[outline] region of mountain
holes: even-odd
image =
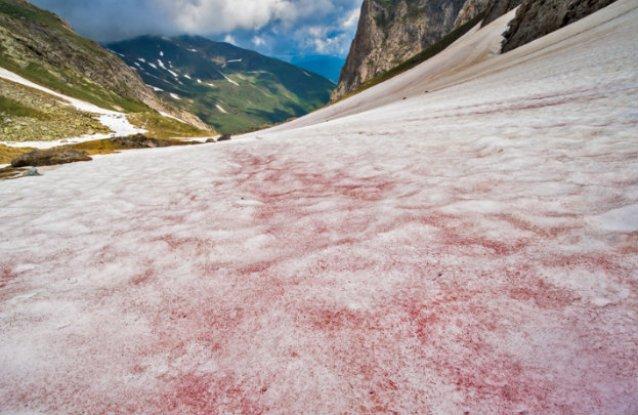
[[[335,83],[338,83],[341,71],[345,63],[345,59],[337,56],[325,55],[298,55],[290,58],[290,63],[297,66],[320,75]]]
[[[352,91],[365,82],[400,64],[440,40],[451,31],[466,0],[364,0],[357,32],[341,76],[340,82],[334,94],[336,99]]]
[[[520,5],[516,17],[504,35],[502,51],[506,52],[547,34],[594,12],[614,2],[615,0],[469,0],[364,0],[357,32],[338,85],[333,94],[333,99],[337,100],[356,91],[408,69],[446,48],[477,24],[486,25]]]
[[[0,182],[0,413],[7,415],[45,414],[192,415],[229,414],[638,415],[638,72],[638,0],[620,0],[599,12],[506,54],[497,53],[512,13],[468,34],[437,56],[385,83],[286,124],[218,144],[135,151],[42,171],[43,176]]]
[[[54,14],[40,9],[23,0],[0,0],[0,68],[45,88],[108,110],[137,114],[136,118],[140,124],[156,123],[171,124],[178,123],[174,118],[160,117],[160,112],[180,119],[197,128],[206,128],[205,124],[196,117],[159,98],[152,89],[145,85],[141,78],[116,55],[97,44],[76,34],[66,23]],[[5,76],[0,91],[0,118],[3,130],[11,130],[17,138],[25,138],[24,133],[28,136],[63,137],[68,133],[59,129],[70,126],[64,123],[53,124],[45,122],[47,118],[53,121],[59,120],[65,106],[44,96],[39,92],[7,81]],[[68,119],[83,124],[95,124],[87,120],[79,122],[76,114],[67,111]],[[101,128],[98,124],[89,127],[76,129],[80,134]],[[39,122],[45,125],[44,130],[31,131]],[[61,107],[50,113],[48,108]]]
[[[318,75],[282,61],[226,43],[213,41],[202,37],[184,36],[169,38],[145,36],[134,39],[110,44],[106,46],[119,54],[131,67],[135,68],[147,84],[152,86],[156,92],[176,105],[197,115],[220,131],[228,133],[246,132],[306,114],[320,107],[329,101],[334,84]]]

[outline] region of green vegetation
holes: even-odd
[[[210,136],[212,131],[201,130],[190,125],[168,117],[164,117],[155,112],[146,112],[140,113],[127,114],[130,123],[139,128],[144,128],[150,136],[156,137],[161,139],[176,138],[203,137]]]
[[[152,138],[148,138],[145,136],[140,135],[121,139],[117,138],[113,139],[109,139],[97,140],[74,144],[57,147],[54,149],[59,151],[70,150],[84,151],[89,155],[100,155],[116,153],[121,151],[130,149],[149,148],[147,145],[136,145],[138,142],[147,140],[155,142],[157,147],[182,146],[186,145],[199,144],[182,140],[174,139],[163,139],[158,137]]]
[[[63,21],[54,14],[40,9],[22,0],[0,0],[0,61],[3,67],[20,75],[36,83],[66,95],[92,103],[103,108],[120,111],[133,112],[149,111],[149,107],[139,99],[139,89],[144,87],[133,71],[116,57],[96,43],[78,35]]]
[[[109,132],[107,128],[103,126],[95,116],[78,111],[46,93],[4,80],[0,79],[0,141],[29,141],[62,139],[71,136]]]
[[[30,152],[35,149],[29,148],[17,148],[11,147],[1,144],[0,145],[0,164],[8,164],[14,159],[19,156]]]
[[[39,120],[49,120],[51,116],[21,103],[13,99],[0,95],[0,123],[4,122],[5,119],[12,117],[24,117],[33,118]]]
[[[339,100],[340,101],[360,93],[374,86],[384,82],[394,77],[415,67],[440,53],[478,24],[484,19],[484,13],[481,13],[473,19],[451,32],[435,44],[427,48],[418,54],[397,66],[369,80],[362,84],[355,90],[341,97]]]

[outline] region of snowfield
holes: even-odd
[[[287,125],[218,144],[125,153],[44,171],[44,175],[0,183],[0,413],[214,414],[218,413],[585,414],[638,414],[638,66],[638,0],[621,0],[586,19],[504,56],[493,55],[506,19],[467,35],[444,53],[455,60],[437,74],[432,61],[348,100]],[[432,80],[421,84],[419,74]]]

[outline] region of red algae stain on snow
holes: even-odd
[[[6,287],[15,277],[16,279],[16,275],[13,270],[13,267],[7,264],[4,264],[0,265],[0,289]]]
[[[267,412],[267,408],[261,405],[258,399],[261,389],[255,390],[248,390],[232,375],[217,374],[215,375],[207,374],[185,373],[169,381],[170,388],[161,399],[161,405],[159,409],[161,413],[182,414],[208,414],[212,415],[221,414],[262,414]]]
[[[516,409],[522,404],[540,409],[545,398],[547,385],[534,382],[521,363],[507,354],[497,351],[485,337],[488,333],[492,333],[502,329],[504,323],[495,311],[485,306],[482,293],[474,292],[456,286],[429,301],[424,302],[415,298],[401,301],[409,319],[414,326],[414,334],[424,346],[423,352],[426,366],[433,368],[459,390],[464,398],[465,406],[470,409],[469,413],[477,409],[479,414],[487,408],[495,413],[504,414],[517,413]],[[458,334],[442,334],[454,327],[453,331]]]
[[[152,280],[156,275],[156,271],[153,269],[148,269],[143,272],[135,275],[131,278],[131,284],[134,286],[141,286],[146,284],[152,281]]]

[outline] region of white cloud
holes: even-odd
[[[265,46],[267,42],[266,41],[263,37],[259,36],[255,35],[257,36],[253,36],[252,40],[251,40],[253,45],[257,47]]]
[[[234,36],[230,35],[232,34],[227,34],[224,38],[224,42],[229,43],[235,45],[239,44],[238,43]]]
[[[290,50],[293,41],[299,46],[312,47],[316,42],[318,50],[335,49],[340,33],[347,32],[351,39],[357,21],[361,0],[90,0],[31,0],[36,4],[59,14],[81,33],[99,41],[106,42],[120,40],[146,34],[168,36],[187,34],[217,37],[232,34],[235,38],[226,40],[232,43],[251,44],[262,49]],[[321,35],[324,39],[315,41]],[[314,28],[309,32],[308,27]]]
[[[341,27],[345,29],[349,29],[355,27],[353,26],[357,25],[360,17],[360,13],[361,9],[359,8],[355,8],[347,15],[345,19],[341,21]]]

